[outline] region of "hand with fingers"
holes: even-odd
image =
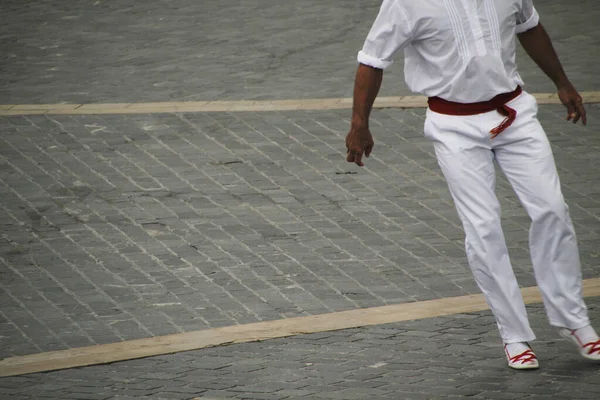
[[[356,127],[352,126],[346,138],[347,156],[346,158],[347,162],[352,162],[361,167],[365,165],[362,161],[363,153],[367,158],[369,157],[374,145],[373,137],[368,127]]]
[[[575,124],[581,119],[583,125],[587,125],[586,111],[584,107],[582,98],[577,91],[573,85],[569,83],[569,84],[559,87],[558,94],[559,98],[563,104],[567,108],[568,112],[566,119],[568,121],[572,120]]]

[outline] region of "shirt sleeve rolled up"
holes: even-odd
[[[384,0],[382,4],[378,15],[369,33],[361,51],[358,54],[358,62],[365,65],[380,69],[385,69],[392,65],[394,56],[398,51],[410,43],[412,36],[412,29],[400,0]]]
[[[533,4],[533,0],[522,0],[522,5],[521,9],[517,15],[517,23],[515,31],[517,34],[522,33],[535,27],[538,25],[540,20],[539,15]]]

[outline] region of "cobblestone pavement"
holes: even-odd
[[[539,340],[533,344],[542,365],[538,371],[517,372],[509,369],[499,343],[493,318],[486,312],[310,335],[216,348],[95,367],[0,379],[0,396],[16,400],[35,399],[201,399],[209,400],[242,399],[457,399],[461,398],[551,400],[597,399],[600,392],[598,380],[600,366],[581,359],[571,344],[557,338],[556,332],[548,328],[541,306],[531,306],[529,312]],[[588,300],[592,317],[600,318],[600,300],[596,298]]]
[[[477,293],[463,253],[463,233],[428,142],[422,136],[423,110],[374,110],[375,151],[363,170],[342,162],[349,111],[0,117],[0,358],[245,323]],[[1,103],[118,102],[335,97],[350,95],[356,54],[376,10],[376,3],[304,0],[293,4],[263,0],[204,2],[155,0],[144,2],[1,2]],[[490,315],[479,313],[233,346],[83,369],[0,379],[0,398],[104,398],[148,395],[153,398],[419,398],[471,396],[485,398],[598,398],[598,370],[583,361],[547,327],[540,308],[533,306],[531,319],[541,340],[536,344],[544,369],[521,375],[507,370]],[[553,144],[565,192],[578,233],[585,279],[600,274],[600,171],[599,106],[591,106],[588,128],[564,123],[561,106],[542,106],[539,113]],[[600,90],[595,74],[599,39],[597,2],[580,0],[575,11],[566,1],[550,0],[537,4],[573,80],[584,90]],[[527,248],[528,220],[505,179],[498,180],[498,192],[503,209],[503,222],[516,273],[522,286],[534,285]],[[546,79],[524,58],[522,71],[531,91],[552,91]],[[382,95],[403,95],[400,61],[386,78]],[[598,299],[588,299],[598,321]]]
[[[386,110],[373,116],[378,146],[364,171],[344,163],[340,149],[347,124],[347,112],[306,112],[116,116],[57,116],[7,117],[0,120],[4,134],[0,138],[1,256],[3,297],[0,356],[5,357],[222,326],[459,295],[478,292],[465,263],[462,231],[429,145],[420,130],[424,111]],[[580,240],[585,278],[600,274],[598,239],[600,232],[598,136],[593,128],[599,124],[593,114],[588,129],[560,121],[563,111],[558,107],[546,106],[539,115],[548,125]],[[505,179],[498,182],[508,242],[517,275],[524,286],[535,285],[527,251],[527,219]]]
[[[0,57],[0,104],[73,102],[77,103],[249,99],[347,97],[351,95],[356,55],[378,10],[380,1],[333,0],[303,0],[292,2],[273,0],[181,0],[57,1],[41,0],[35,1],[3,0],[0,4],[0,47],[3,51]],[[596,69],[600,32],[597,27],[600,16],[597,0],[537,0],[536,5],[553,38],[566,68],[574,82],[587,90],[600,90]],[[530,92],[552,92],[552,85],[521,52],[518,57]],[[399,59],[385,80],[381,95],[407,95],[402,76],[403,62]]]

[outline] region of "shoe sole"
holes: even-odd
[[[539,369],[539,364],[537,365],[519,366],[513,366],[509,364],[509,368],[516,370],[530,370]]]

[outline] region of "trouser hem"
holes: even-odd
[[[533,336],[519,337],[507,339],[503,339],[503,343],[506,345],[507,344],[515,343],[530,342],[535,340],[536,338],[534,334]]]

